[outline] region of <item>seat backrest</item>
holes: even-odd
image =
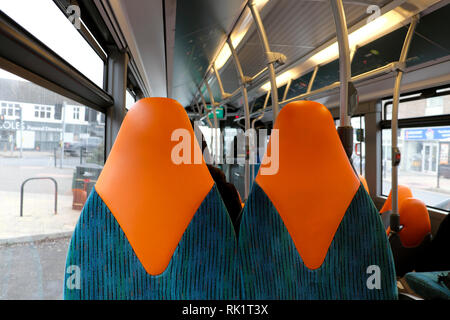
[[[400,223],[402,227],[401,231],[398,233],[403,246],[407,248],[415,247],[421,244],[425,237],[431,234],[431,224],[429,214],[426,206],[424,202],[418,199],[412,198],[403,199],[401,206],[399,207]]]
[[[428,250],[431,238],[431,225],[429,215],[425,203],[417,199],[411,198],[405,198],[402,202],[399,208],[400,222],[402,229],[397,233],[391,234],[389,238],[390,243],[393,254],[396,270],[397,277],[402,277],[408,272],[415,270],[420,263],[420,260],[424,252]],[[390,235],[390,227],[388,227],[387,234]]]
[[[242,299],[394,299],[397,295],[396,283],[392,255],[380,217],[370,197],[353,170],[335,128],[333,119],[328,109],[319,103],[304,101],[290,103],[283,108],[275,122],[274,128],[279,134],[279,157],[278,171],[272,175],[263,174],[262,168],[274,164],[267,164],[270,155],[277,151],[273,130],[263,162],[244,209],[239,237],[239,248],[242,272]]]
[[[408,198],[412,198],[413,196],[411,189],[409,187],[402,185],[398,185],[398,204],[400,209],[401,204],[404,200]],[[380,209],[380,214],[387,212],[392,210],[392,190],[391,190],[388,197],[385,202],[381,210]]]
[[[202,156],[187,115],[182,106],[174,100],[165,98],[148,98],[139,101],[127,113],[103,170],[82,212],[72,238],[68,253],[66,270],[72,270],[72,266],[79,266],[81,278],[77,286],[72,273],[66,273],[65,299],[229,299],[237,297],[235,259],[236,239],[232,224]]]

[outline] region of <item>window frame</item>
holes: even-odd
[[[398,129],[418,128],[427,127],[431,127],[450,126],[450,114],[440,115],[418,117],[398,119]],[[411,93],[406,93],[400,96],[399,103],[409,102],[414,101],[427,99],[439,96],[450,96],[450,91],[436,92],[439,90],[449,88],[449,85],[444,86],[436,87]],[[383,130],[392,130],[392,120],[386,120],[386,114],[387,106],[392,105],[392,97],[385,99],[381,99],[382,103],[382,120],[380,121],[379,132],[382,138]],[[380,161],[378,165],[380,172],[377,183],[381,186],[378,197],[386,198],[389,196],[383,194],[383,161]],[[441,212],[445,214],[450,214],[450,210],[446,210],[426,204],[427,208],[433,210]],[[384,153],[383,139],[381,138],[378,149],[381,155],[380,159],[383,159]],[[416,96],[419,92],[420,96]]]

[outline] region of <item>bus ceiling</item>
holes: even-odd
[[[269,118],[288,102],[307,98],[314,99],[326,104],[329,108],[339,105],[339,49],[332,7],[333,1],[261,0],[199,0],[181,1],[173,0],[155,1],[93,0],[95,5],[115,41],[129,53],[133,74],[144,96],[169,96],[192,110],[201,111],[203,103],[211,103],[211,98],[205,85],[207,81],[216,104],[229,104],[239,107],[242,119],[258,117],[261,113],[250,114],[246,106],[259,98],[263,103],[268,90],[276,99],[271,99],[265,110],[265,118]],[[415,89],[408,78],[408,73],[423,65],[430,67],[434,64],[447,62],[450,51],[448,40],[431,38],[428,33],[436,28],[432,21],[425,21],[425,17],[436,11],[448,10],[449,0],[399,0],[349,1],[343,0],[350,55],[351,76],[348,80],[354,83],[358,90],[360,101],[377,98],[372,95],[378,86],[385,97],[393,94],[392,85],[386,87],[386,82],[379,82],[366,93],[365,86],[386,78],[390,84],[393,80],[395,72],[400,66],[398,62],[402,45],[412,18],[418,15],[420,19],[413,41],[412,52],[418,38],[435,51],[426,57],[419,56],[415,61],[407,61],[407,68],[404,79],[408,89]],[[391,58],[387,49],[391,47],[397,57]],[[380,63],[376,58],[390,63]],[[440,80],[445,75],[437,74]],[[363,60],[362,55],[371,57]]]

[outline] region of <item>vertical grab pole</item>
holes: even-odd
[[[282,101],[285,101],[287,97],[288,93],[290,89],[290,87],[292,83],[292,78],[290,78],[286,86],[283,96]]]
[[[246,80],[236,51],[234,47],[230,38],[228,38],[227,42],[232,54],[232,56],[238,75],[240,81],[240,85],[243,97],[244,108],[245,126],[245,130],[247,134],[249,134],[250,122],[250,115]],[[244,199],[246,200],[248,198],[250,190],[250,170],[249,159],[247,159],[248,151],[249,144],[247,138],[249,137],[245,134],[245,155],[244,176],[245,182],[244,180],[245,192]]]
[[[265,53],[267,61],[271,86],[271,90],[273,115],[273,122],[275,122],[279,112],[279,107],[278,94],[276,80],[275,69],[274,65],[275,61],[271,51],[266,33],[259,12],[257,8],[254,0],[250,0],[248,4],[250,9],[258,31]]]
[[[213,67],[212,67],[217,79],[219,87],[221,94],[222,99],[227,99],[230,95],[231,94],[227,94],[224,90],[223,84],[219,73],[215,66],[213,64]]]
[[[196,100],[195,103],[197,111],[199,117],[201,117],[201,110],[200,106],[198,102],[198,100]]]
[[[210,113],[206,112],[206,102],[204,97],[200,89],[199,90],[200,98],[201,98],[203,106],[203,110],[202,114],[205,114],[206,115],[206,119],[211,129],[213,126],[209,118],[209,114]]]
[[[400,87],[404,70],[398,70],[397,73],[394,89],[391,126],[392,140],[392,166],[391,170],[392,178],[391,177],[392,183],[391,189],[392,195],[392,213],[390,217],[390,227],[392,232],[396,232],[400,231],[400,220],[398,202],[398,168],[401,158],[401,154],[398,145],[398,113],[399,105]],[[399,61],[400,68],[404,67],[416,25],[418,21],[418,17],[414,16],[411,21],[402,49]]]
[[[218,139],[217,133],[218,125],[218,121],[216,111],[216,103],[211,89],[209,85],[207,80],[205,80],[205,84],[209,95],[212,107],[214,123],[214,151],[215,163],[218,163],[217,147],[218,147],[217,141]]]
[[[353,130],[348,112],[348,83],[351,76],[350,53],[347,27],[344,8],[343,5],[342,0],[330,0],[332,10],[336,27],[337,40],[339,49],[340,81],[340,125],[338,129],[338,132],[345,150],[350,160],[353,152]]]
[[[247,131],[250,127],[250,116],[248,98],[248,94],[246,86],[246,81],[241,64],[240,63],[237,53],[230,39],[227,40],[229,48],[232,54],[232,56],[238,75],[240,81],[240,85],[244,100],[244,108],[245,124],[245,128]]]
[[[260,115],[254,119],[253,119],[252,123],[251,127],[252,125],[253,132],[255,132],[255,123],[264,117],[265,112],[268,102],[270,95],[270,91],[268,91],[266,96],[265,101],[263,106],[261,115]],[[252,170],[252,179],[254,179],[255,174],[254,169],[255,169],[253,165]]]

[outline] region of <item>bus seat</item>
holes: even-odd
[[[319,103],[307,101],[289,103],[281,110],[273,128],[279,132],[279,144],[273,132],[264,159],[244,209],[238,242],[241,264],[243,299],[396,299],[397,293],[395,273],[391,250],[378,212],[366,190],[362,185],[349,162],[334,125],[333,119],[328,109]],[[263,170],[275,164],[268,159],[276,152],[276,145],[280,146],[278,171],[273,175]],[[376,274],[378,280],[376,289],[372,281]]]
[[[409,187],[402,185],[398,185],[398,203],[399,207],[404,199],[411,198],[413,197],[412,191]],[[385,202],[381,210],[380,209],[380,214],[387,212],[392,210],[392,189],[388,197]]]
[[[392,190],[391,190],[388,197],[380,211],[381,217],[386,230],[386,232],[389,236],[390,230],[390,216],[392,212]],[[409,198],[413,198],[413,195],[411,190],[408,186],[398,185],[398,207],[400,208],[401,205],[404,200]]]
[[[389,240],[393,254],[396,270],[397,277],[402,277],[407,273],[415,270],[423,254],[431,240],[431,224],[430,219],[426,205],[420,200],[412,198],[408,198],[403,200],[399,210],[401,230],[397,233],[390,236]],[[390,228],[388,228],[388,233],[390,233]]]
[[[64,293],[64,299],[233,299],[238,297],[237,283],[238,279],[236,252],[237,248],[235,232],[222,200],[204,161],[185,110],[177,101],[165,98],[147,98],[139,101],[127,113],[113,147],[98,180],[85,205],[71,240],[67,257]],[[174,155],[183,157],[185,163],[175,164]],[[176,132],[187,135],[176,136]]]
[[[407,198],[402,203],[399,209],[400,221],[400,225],[402,225],[402,229],[399,233],[400,239],[404,247],[415,247],[419,245],[427,235],[431,234],[431,224],[429,214],[426,206],[424,202],[420,200],[412,198]]]
[[[359,174],[359,178],[364,187],[368,194],[370,194],[370,192],[367,181],[364,176],[360,175]]]
[[[450,273],[450,270],[446,270],[445,272],[440,271],[432,272],[413,272],[406,274],[405,279],[410,288],[418,295],[422,298],[426,300],[450,300],[450,289],[449,285],[444,282],[442,278],[449,277]]]

